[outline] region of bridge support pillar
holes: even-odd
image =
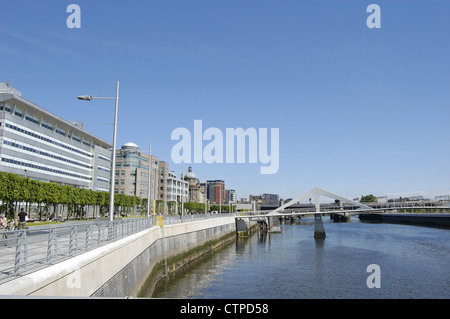
[[[325,230],[323,224],[322,218],[320,214],[316,214],[314,217],[315,221],[314,236],[315,239],[323,239],[326,237]]]
[[[333,218],[332,218],[334,222],[338,223],[339,222],[349,222],[350,220],[350,215],[346,213],[340,213],[338,214],[333,214]]]
[[[281,219],[272,217],[270,218],[269,219],[269,232],[273,233],[274,232],[281,232],[280,221],[280,220]]]

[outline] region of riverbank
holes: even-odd
[[[393,223],[400,224],[422,226],[443,228],[450,229],[450,214],[422,214],[410,213],[412,214],[404,213],[385,213],[383,214],[363,214],[359,215],[359,219],[363,222]]]
[[[227,246],[235,241],[236,236],[234,232],[232,232],[216,240],[210,241],[202,245],[191,250],[170,258],[166,261],[161,261],[153,268],[151,273],[145,282],[138,294],[137,297],[154,297],[154,293],[158,290],[159,287],[163,285],[181,271],[187,268],[194,263],[200,261],[215,252]]]
[[[204,244],[193,249],[167,259],[167,261],[158,263],[153,269],[137,296],[138,297],[150,297],[155,298],[158,290],[169,283],[174,278],[182,272],[187,270],[191,267],[195,267],[195,264],[200,263],[210,256],[229,246],[239,240],[245,240],[238,236],[235,230],[215,240],[208,241]],[[248,229],[248,234],[245,238],[253,234],[257,231],[257,223],[252,223]]]
[[[314,239],[314,218],[302,218],[299,223],[282,225],[280,233],[259,233],[227,246],[190,267],[158,292],[157,298],[206,299],[299,299],[303,300],[318,299],[417,299],[425,298],[446,299],[450,296],[448,285],[448,252],[450,248],[450,232],[445,229],[383,223],[362,223],[356,217],[345,223],[335,223],[327,218],[323,220],[327,235],[325,239],[318,240]],[[374,277],[368,270],[374,263],[380,267],[380,288],[371,288],[367,281]]]

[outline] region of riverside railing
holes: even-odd
[[[0,231],[0,284],[15,278],[49,266],[109,243],[149,228],[154,227],[218,217],[224,217],[235,216],[231,214],[197,214],[191,215],[187,214],[182,216],[152,216],[148,218],[135,218],[119,219],[112,221],[65,222],[58,225],[46,226],[34,226],[24,230]]]

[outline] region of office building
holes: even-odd
[[[93,190],[98,191],[109,191],[110,187],[111,161],[111,144],[85,130],[82,124],[68,121],[23,98],[21,92],[14,88],[9,83],[1,82],[0,90],[0,170],[37,180]]]
[[[158,168],[158,194],[157,199],[162,200],[166,203],[171,197],[168,196],[168,191],[170,191],[170,189],[168,189],[168,180],[170,171],[169,170],[169,165],[167,162],[163,161],[159,161]]]
[[[276,194],[272,194],[264,193],[263,195],[262,193],[263,204],[267,206],[279,206],[280,201],[279,197],[280,196]]]
[[[208,180],[207,183],[207,197],[210,202],[216,204],[225,204],[226,197],[225,190],[225,182],[222,180]]]
[[[129,142],[122,145],[121,149],[116,150],[115,193],[119,193],[128,195],[137,196],[144,198],[148,198],[149,188],[149,159],[150,155],[145,153],[139,149],[138,145],[132,142]],[[158,157],[152,155],[152,169],[150,179],[150,201],[157,199],[158,189],[158,178],[157,174],[159,161]]]
[[[234,189],[226,189],[225,193],[226,195],[226,204],[236,203],[236,194]]]

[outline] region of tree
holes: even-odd
[[[1,212],[7,213],[7,218],[14,218],[15,208],[17,208],[17,204],[23,202],[27,205],[31,203],[36,203],[39,213],[39,221],[43,216],[42,207],[46,213],[50,207],[53,206],[53,211],[56,215],[56,206],[61,204],[66,206],[68,220],[73,213],[78,214],[82,213],[85,206],[94,205],[100,207],[101,214],[108,211],[109,205],[109,193],[89,190],[81,188],[75,188],[71,186],[65,186],[54,183],[49,183],[28,179],[12,173],[0,172],[0,190]],[[120,194],[115,195],[115,206],[121,206],[123,210],[128,209],[132,210],[140,201],[139,197]],[[42,204],[46,205],[43,208]]]
[[[362,196],[360,202],[363,203],[367,203],[372,202],[376,203],[377,201],[377,196],[376,198],[373,194],[369,194],[371,195]]]

